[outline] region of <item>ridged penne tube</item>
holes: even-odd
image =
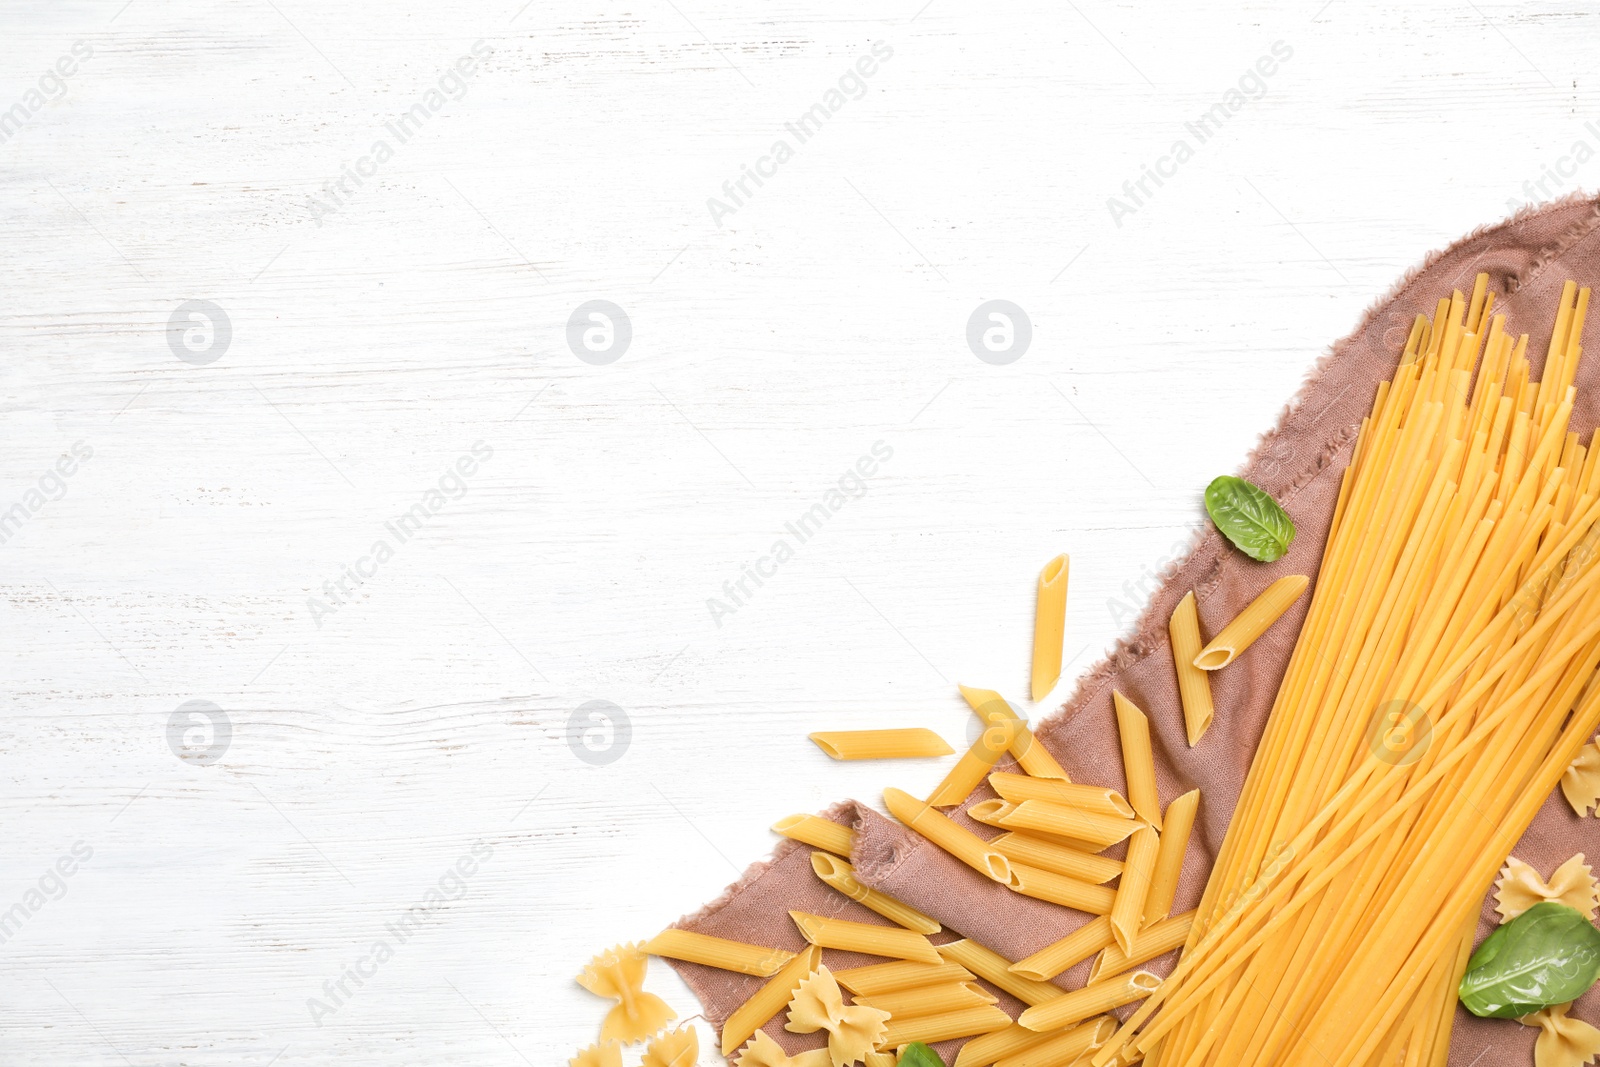
[[[1104,848],[1126,839],[1142,824],[1135,820],[1095,814],[1047,801],[1029,800],[1017,805],[1014,810],[1000,817],[1000,825],[1008,829],[1035,831],[1086,843],[1095,848]]]
[[[1199,790],[1192,790],[1171,801],[1166,810],[1154,872],[1144,910],[1143,923],[1147,928],[1169,915],[1177,889],[1200,797]]]
[[[1089,978],[1091,984],[1107,979],[1183,946],[1193,926],[1196,913],[1192,911],[1164,919],[1140,931],[1132,947],[1133,951],[1131,956],[1115,943],[1108,945],[1091,967]]]
[[[937,734],[925,728],[814,732],[808,736],[829,758],[846,761],[855,760],[938,757],[952,754],[954,750]]]
[[[1018,1021],[1025,1027],[1039,1031],[1055,1030],[1150,996],[1160,986],[1160,979],[1148,971],[1137,971],[1128,975],[1070,992],[1045,1004],[1032,1006],[1023,1012]]]
[[[1114,944],[1115,940],[1109,915],[1100,915],[1074,932],[1012,965],[1009,970],[1023,977],[1041,981],[1047,981]]]
[[[1011,961],[969,939],[938,946],[938,951],[945,959],[965,967],[984,980],[1025,1003],[1032,1005],[1044,1004],[1065,994],[1060,988],[1048,983],[1029,979],[1010,971]]]
[[[1118,893],[1111,888],[1021,864],[1011,864],[1011,886],[1018,893],[1095,915],[1111,913]]]
[[[989,774],[988,781],[1001,798],[1016,803],[1032,800],[1043,800],[1061,804],[1093,813],[1128,819],[1135,816],[1133,808],[1123,797],[1108,787],[1073,783],[1002,772]]]
[[[847,827],[815,815],[797,814],[781,819],[771,827],[774,831],[799,842],[848,858],[851,854],[855,836],[854,831]]]
[[[1022,863],[1096,884],[1103,884],[1120,875],[1123,866],[1120,862],[1092,852],[1021,832],[1010,831],[989,842],[989,847],[1005,856],[1010,861]]]
[[[821,948],[814,945],[809,945],[781,968],[778,973],[730,1015],[722,1027],[721,1048],[723,1056],[729,1056],[754,1034],[756,1030],[786,1007],[798,986],[821,962]]]
[[[974,1037],[963,1045],[951,1067],[988,1067],[1004,1057],[1015,1055],[1053,1039],[1055,1035],[1038,1033],[1014,1023],[1006,1029]]]
[[[1129,1045],[1114,1052],[1102,1067],[1130,1067],[1145,1060],[1145,1053]],[[1094,1067],[1092,1059],[1079,1064],[1075,1063],[1072,1067]],[[1443,1062],[1433,1067],[1444,1067]],[[796,1067],[804,1067],[797,1064]]]
[[[1031,700],[1040,702],[1059,681],[1062,665],[1064,626],[1070,560],[1063,554],[1052,559],[1043,569],[1038,577],[1031,679]]]
[[[1114,1020],[1107,1016],[1087,1020],[1063,1033],[1049,1035],[1046,1041],[998,1060],[995,1067],[1065,1067],[1077,1061],[1087,1053],[1099,1048],[1112,1036],[1116,1028]]]
[[[1281,617],[1306,589],[1310,579],[1303,575],[1289,575],[1275,581],[1244,609],[1193,658],[1193,664],[1205,671],[1218,670],[1230,664]]]
[[[1030,730],[1025,719],[1018,710],[995,691],[959,686],[963,698],[986,725],[985,736],[979,740],[998,754],[1001,749],[1009,750],[1027,774],[1034,777],[1070,781],[1068,774]]]
[[[644,950],[651,954],[763,978],[772,977],[796,955],[792,952],[730,940],[673,928],[664,931],[643,944]]]
[[[1001,819],[1015,811],[1017,806],[1013,803],[1000,799],[992,799],[981,802],[966,809],[967,815],[976,821],[987,825],[999,828],[1003,826]]]
[[[1010,884],[1010,865],[1004,856],[988,848],[984,841],[925,803],[898,789],[886,788],[883,794],[886,807],[900,821],[948,853],[992,880]]]
[[[827,917],[791,910],[789,914],[807,941],[821,947],[934,964],[941,962],[941,957],[923,935],[902,928],[880,926]]]
[[[1204,647],[1199,626],[1195,597],[1192,589],[1180,602],[1169,620],[1169,633],[1185,722],[1187,740],[1190,747],[1195,746],[1212,723],[1214,712],[1208,672],[1196,666],[1194,661]]]
[[[890,1013],[892,1018],[900,1019],[925,1016],[996,1003],[997,998],[974,983],[959,983],[914,988],[870,997],[856,997],[856,1002]]]
[[[991,1005],[980,1005],[942,1014],[889,1020],[882,1041],[884,1047],[896,1047],[912,1042],[931,1043],[1007,1029],[1013,1022],[1003,1010]]]
[[[1155,776],[1154,762],[1148,720],[1143,711],[1120,693],[1112,691],[1127,785],[1127,799],[1138,816],[1159,831],[1162,826],[1161,811]]]
[[[964,803],[974,789],[992,770],[994,765],[1005,752],[1005,747],[997,749],[981,736],[962,756],[930,794],[928,804],[937,807],[945,807]]]
[[[977,977],[966,968],[956,963],[941,960],[939,964],[933,965],[910,961],[898,961],[833,972],[836,982],[858,996],[870,996],[932,985],[969,982]]]
[[[1116,943],[1129,952],[1142,926],[1145,908],[1151,886],[1160,845],[1158,831],[1146,826],[1136,831],[1129,841],[1123,872],[1111,911],[1111,922]]]
[[[855,876],[852,865],[827,852],[813,852],[811,860],[813,869],[820,879],[839,892],[895,923],[919,934],[928,935],[940,932],[942,926],[931,918],[890,896],[862,885]]]
[[[896,1067],[898,1060],[896,1053],[878,1050],[867,1051],[862,1061],[865,1067]],[[831,1067],[831,1057],[828,1062]]]

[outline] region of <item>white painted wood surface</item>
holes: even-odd
[[[571,981],[590,954],[694,910],[770,847],[772,819],[894,783],[925,788],[936,766],[829,765],[803,738],[818,727],[929,725],[957,742],[969,727],[956,680],[1024,692],[1034,572],[1058,550],[1073,554],[1067,654],[1081,671],[1127,626],[1152,575],[1196,525],[1205,481],[1235,468],[1325,347],[1422,254],[1525,201],[1600,183],[1595,11],[1549,1],[1403,10],[1373,0],[1235,5],[718,2],[707,0],[309,4],[303,0],[13,0],[0,8],[0,107],[13,109],[0,149],[4,446],[0,453],[6,680],[0,868],[0,1061],[8,1065],[554,1064],[594,1037],[604,1005]],[[893,458],[720,627],[706,606],[881,440]],[[1016,363],[990,366],[966,346],[967,317],[991,298],[1025,308],[1034,339]],[[624,307],[634,334],[620,361],[591,366],[567,348],[567,317],[591,298]],[[590,765],[568,748],[568,717],[591,699],[626,709],[632,745],[610,765]],[[191,299],[222,307],[233,337],[209,366],[179,360],[168,342],[168,316]],[[209,766],[174,754],[168,722],[194,699],[222,708],[232,736]],[[387,529],[479,443],[493,452],[403,545]],[[785,131],[875,47],[893,51],[804,145]],[[1293,52],[1203,145],[1187,131],[1278,43]],[[719,227],[705,204],[783,137],[795,150]],[[1193,152],[1119,227],[1106,204],[1183,136]],[[396,549],[342,606],[316,619],[307,606],[383,538]],[[323,990],[383,939],[396,947],[340,1004]],[[402,944],[387,929],[444,878],[450,894]],[[475,44],[484,57],[448,96],[427,94]],[[359,183],[329,191],[382,138],[393,151]],[[688,993],[658,964],[650,984],[692,1015]],[[386,126],[419,102],[425,119],[402,144]]]

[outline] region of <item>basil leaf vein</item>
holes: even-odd
[[[1251,558],[1264,562],[1272,562],[1282,557],[1293,542],[1296,532],[1294,524],[1282,507],[1262,489],[1236,476],[1226,475],[1213,479],[1204,493],[1207,512],[1217,527],[1234,545]]]
[[[1473,954],[1457,991],[1464,1006],[1479,1017],[1516,1017],[1576,999],[1600,977],[1600,933],[1583,913],[1557,902],[1541,902],[1493,932]]]

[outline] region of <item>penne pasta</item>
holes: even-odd
[[[992,880],[1010,884],[1010,866],[1004,856],[990,849],[984,841],[930,806],[898,789],[888,788],[884,790],[885,805],[896,818],[948,853]]]
[[[955,764],[929,796],[928,804],[935,807],[945,807],[964,803],[974,789],[988,775],[999,758],[1005,754],[1006,748],[997,748],[987,739],[987,730]]]
[[[995,771],[988,776],[988,781],[1002,799],[1016,803],[1028,800],[1043,800],[1061,804],[1088,812],[1127,819],[1133,818],[1135,813],[1131,805],[1120,795],[1108,787],[1072,783]]]
[[[1210,726],[1214,716],[1214,710],[1208,672],[1195,665],[1195,660],[1203,648],[1194,593],[1191,589],[1180,602],[1169,620],[1169,633],[1185,722],[1187,742],[1193,748]]]
[[[999,825],[1012,830],[1028,830],[1086,843],[1093,848],[1104,848],[1126,839],[1142,824],[1135,820],[1095,814],[1047,801],[1029,800],[1016,805],[1014,810],[999,817]]]
[[[937,734],[930,730],[921,728],[815,732],[808,736],[828,757],[837,760],[855,760],[938,757],[952,754],[954,750]]]
[[[1017,893],[1092,914],[1106,914],[1112,912],[1117,894],[1110,888],[1021,864],[1011,864],[1011,886]]]
[[[1059,681],[1062,665],[1064,626],[1069,569],[1069,558],[1063,554],[1051,560],[1041,572],[1038,579],[1031,679],[1031,699],[1036,702],[1042,700]]]
[[[1034,1005],[1044,1004],[1066,994],[1053,984],[1026,978],[1010,971],[1011,961],[971,940],[961,940],[938,946],[938,951],[943,958],[967,968],[985,981],[1027,1004]]]
[[[896,1047],[913,1042],[931,1043],[1003,1030],[1012,1025],[1012,1020],[1004,1011],[992,1005],[980,1005],[938,1015],[912,1017],[903,1019],[891,1018],[888,1022],[882,1042],[883,1047]]]
[[[1130,1067],[1145,1060],[1145,1054],[1132,1046],[1126,1046],[1113,1052],[1101,1067]],[[1081,1057],[1072,1067],[1092,1067],[1093,1063],[1092,1059],[1086,1061]],[[1445,1067],[1442,1063],[1435,1067]]]
[[[1005,1057],[1015,1055],[1054,1039],[1056,1035],[1034,1032],[1014,1023],[1006,1029],[974,1037],[963,1045],[951,1067],[988,1067]]]
[[[1148,971],[1137,971],[1131,974],[1067,993],[1047,1003],[1028,1007],[1017,1020],[1025,1027],[1039,1031],[1055,1030],[1150,996],[1160,986],[1160,979]]]
[[[1050,980],[1079,963],[1116,944],[1109,915],[1100,915],[1074,932],[1012,965],[1010,971],[1026,978],[1042,981]]]
[[[1146,826],[1141,828],[1130,838],[1122,876],[1119,882],[1111,912],[1111,924],[1116,943],[1131,954],[1131,948],[1143,924],[1144,915],[1160,845],[1158,831]]]
[[[1193,665],[1207,671],[1219,670],[1231,663],[1280,618],[1307,588],[1309,577],[1302,575],[1288,575],[1272,583],[1194,657]]]
[[[794,840],[847,858],[851,855],[855,834],[850,828],[818,816],[800,814],[785,817],[770,827],[775,831]]]
[[[894,927],[880,926],[827,917],[791,910],[789,915],[809,943],[823,947],[934,964],[941,962],[941,957],[925,937],[912,931]]]
[[[967,815],[976,821],[991,826],[999,828],[1003,826],[1001,819],[1015,811],[1017,806],[1007,801],[999,799],[991,799],[972,806],[966,809]]]
[[[1070,780],[1068,774],[1030,730],[1025,719],[1014,706],[995,691],[959,686],[961,694],[971,708],[988,727],[982,739],[992,751],[1009,750],[1027,774],[1034,777],[1056,779],[1064,781]]]
[[[852,865],[829,853],[813,852],[811,859],[813,869],[820,879],[839,892],[900,926],[920,934],[929,935],[940,932],[941,926],[938,922],[890,896],[862,885],[855,876]]]
[[[839,984],[857,996],[871,996],[934,985],[971,982],[976,977],[972,972],[958,964],[941,959],[941,963],[933,965],[911,961],[898,961],[833,972],[835,978]]]
[[[821,951],[818,946],[810,945],[783,966],[777,974],[730,1015],[722,1027],[721,1048],[723,1056],[729,1056],[742,1045],[763,1025],[786,1007],[798,986],[821,962]]]
[[[1138,816],[1159,831],[1162,827],[1161,812],[1155,776],[1154,762],[1148,720],[1140,709],[1120,693],[1114,691],[1113,696],[1127,784],[1127,799]]]
[[[1047,1040],[997,1061],[996,1067],[1065,1067],[1081,1059],[1085,1054],[1101,1047],[1116,1030],[1115,1022],[1107,1015],[1085,1021],[1062,1033],[1048,1035]]]
[[[1142,930],[1134,941],[1131,955],[1116,944],[1108,945],[1091,967],[1088,981],[1092,984],[1107,979],[1183,946],[1193,926],[1196,912],[1192,911],[1164,919]]]
[[[887,1012],[894,1018],[912,1018],[995,1004],[998,998],[972,982],[919,987],[870,997],[855,997],[856,1002]]]
[[[1096,884],[1103,884],[1120,875],[1123,866],[1120,862],[1081,848],[1016,831],[1010,831],[990,841],[988,846],[1013,862],[1018,862]]]
[[[862,1061],[865,1067],[896,1067],[899,1058],[893,1053],[879,1050],[867,1051]],[[827,1061],[829,1067],[831,1067],[831,1058]]]
[[[1148,928],[1169,915],[1175,896],[1200,797],[1199,790],[1192,790],[1169,803],[1164,816],[1164,823],[1149,892],[1144,909],[1143,925]]]
[[[674,928],[669,928],[645,943],[642,948],[650,954],[763,978],[772,977],[796,955],[792,952],[734,941]]]

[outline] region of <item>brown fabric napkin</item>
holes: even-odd
[[[1194,787],[1203,793],[1174,913],[1195,907],[1222,840],[1310,599],[1310,592],[1238,662],[1212,676],[1216,721],[1196,748],[1187,746],[1166,622],[1184,593],[1195,590],[1203,634],[1214,634],[1273,580],[1288,574],[1317,574],[1342,473],[1379,381],[1391,375],[1413,319],[1455,288],[1470,289],[1476,272],[1487,272],[1510,331],[1530,333],[1529,356],[1542,358],[1561,287],[1569,277],[1584,286],[1600,283],[1600,201],[1572,197],[1478,232],[1426,260],[1369,310],[1354,333],[1336,344],[1240,472],[1282,502],[1299,531],[1289,554],[1271,566],[1255,563],[1231,548],[1209,524],[1186,559],[1169,569],[1132,635],[1083,677],[1062,709],[1036,726],[1037,735],[1075,779],[1125,791],[1111,694],[1115,688],[1139,705],[1150,718],[1162,805]],[[846,802],[823,814],[860,832],[853,860],[860,878],[946,924],[942,942],[962,935],[1016,961],[1088,922],[1087,915],[1021,896],[979,875],[863,803]],[[792,909],[886,924],[873,913],[826,887],[811,871],[808,847],[784,841],[768,862],[755,865],[717,901],[678,925],[710,934],[797,951],[804,942],[786,913]],[[1577,851],[1600,863],[1600,820],[1577,817],[1557,790],[1512,853],[1546,876]],[[1506,1020],[1480,1020],[1458,1008],[1449,1063],[1458,1067],[1530,1066],[1537,1030]],[[718,1027],[763,981],[691,964],[673,964],[704,1003],[706,1017]],[[1600,419],[1599,351],[1581,363],[1572,427],[1587,437]],[[788,1035],[781,1014],[763,1028],[791,1052],[820,1045],[816,1035]],[[1599,986],[1574,1003],[1570,1015],[1600,1025]],[[823,961],[835,970],[883,961],[828,950]],[[1057,980],[1066,989],[1083,985],[1090,964],[1085,961]],[[1492,899],[1485,899],[1478,938],[1497,925]],[[997,833],[951,809],[958,821],[988,839]],[[1023,1006],[1003,993],[999,1004],[1015,1017]],[[1176,953],[1150,966],[1160,974],[1171,968]],[[949,1061],[962,1042],[938,1046]],[[973,802],[993,795],[985,785],[973,794]]]

